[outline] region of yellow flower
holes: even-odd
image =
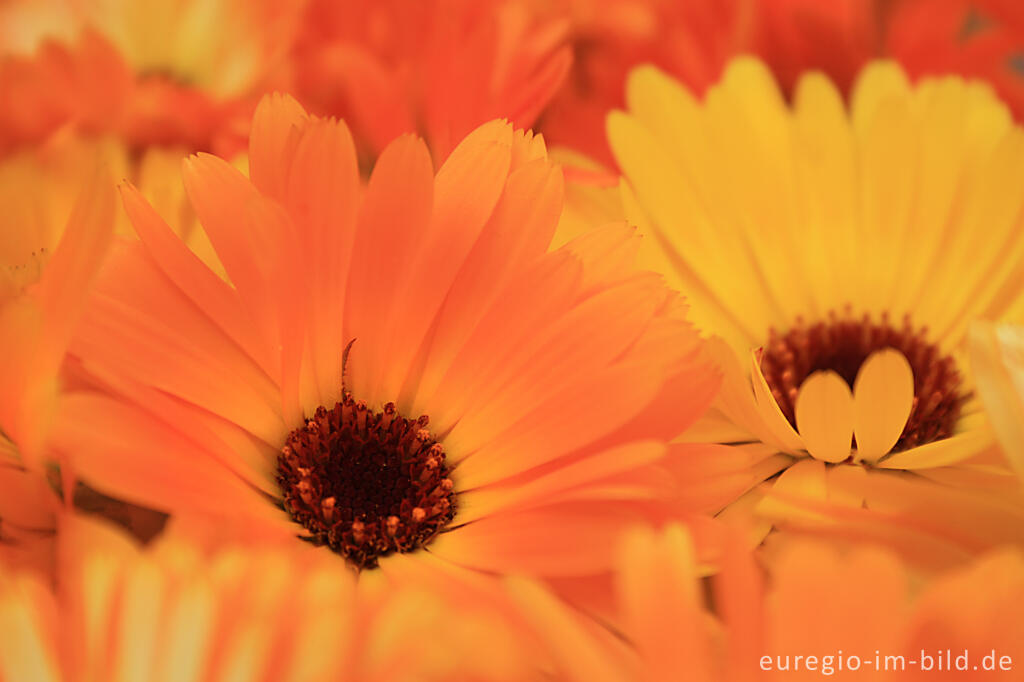
[[[701,101],[654,67],[640,67],[629,77],[626,112],[614,112],[608,119],[609,140],[623,172],[627,216],[646,232],[644,261],[686,293],[699,326],[721,337],[719,352],[727,374],[714,416],[695,437],[741,445],[735,459],[705,462],[708,472],[734,476],[746,471],[754,485],[785,469],[779,479],[742,500],[766,518],[811,521],[789,503],[801,499],[823,503],[853,525],[865,522],[877,533],[889,534],[893,524],[924,522],[919,528],[963,549],[976,549],[1002,538],[1024,541],[1024,509],[1013,473],[991,448],[992,438],[963,362],[965,330],[973,318],[1000,319],[1021,302],[1020,272],[1024,264],[1024,134],[986,86],[956,78],[925,80],[913,88],[897,65],[879,61],[862,72],[847,109],[835,87],[819,74],[806,75],[788,106],[765,67],[754,59],[738,59]]]

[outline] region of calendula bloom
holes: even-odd
[[[1006,549],[987,554],[922,586],[914,582],[914,573],[893,554],[875,548],[859,547],[844,551],[805,542],[792,545],[764,570],[756,564],[739,535],[730,542],[719,572],[708,586],[701,583],[692,541],[681,527],[669,526],[658,533],[639,527],[628,534],[620,549],[615,594],[617,614],[615,636],[596,628],[536,585],[525,580],[510,580],[509,588],[526,620],[538,631],[550,654],[567,672],[569,679],[607,682],[693,680],[817,679],[855,673],[870,678],[926,679],[950,671],[946,651],[952,663],[966,652],[966,670],[1017,680],[1024,627],[1017,605],[1024,594],[1024,554]]]
[[[683,679],[704,680],[742,680],[750,670],[745,652],[758,650],[756,636],[760,636],[761,585],[748,553],[729,551],[722,563],[718,583],[728,576],[730,590],[715,591],[715,599],[722,598],[719,607],[727,612],[733,607],[743,608],[743,617],[758,626],[747,631],[722,627],[724,620],[713,615],[706,602],[708,591],[701,587],[700,573],[692,539],[679,525],[671,525],[658,534],[647,528],[632,529],[625,537],[618,551],[613,592],[615,604],[614,635],[588,622],[536,584],[524,579],[509,580],[508,587],[526,620],[539,632],[542,640],[571,679],[616,682],[632,680],[665,681]]]
[[[62,559],[55,593],[35,576],[0,569],[0,634],[6,643],[0,655],[0,681],[15,682],[127,681],[161,679],[199,680],[366,681],[462,679],[500,681],[548,679],[549,667],[528,630],[517,623],[515,611],[496,584],[460,580],[443,572],[396,584],[363,578],[357,590],[356,576],[332,554],[265,547],[230,547],[207,552],[183,534],[171,531],[146,550],[109,528],[77,519],[62,519]]]
[[[944,0],[937,2],[903,0],[894,5],[886,40],[887,53],[900,61],[911,75],[916,77],[950,73],[989,81],[1019,121],[1024,114],[1024,72],[1021,68],[1021,55],[1024,48],[1024,13],[1020,4],[1009,0]]]
[[[825,72],[843,93],[849,92],[861,68],[868,62],[883,55],[893,7],[903,4],[905,0],[840,0],[824,3],[807,0],[755,0],[752,4],[754,26],[749,43],[750,51],[768,63],[783,89],[790,93],[805,72],[813,70]],[[932,31],[935,24],[933,17],[917,22],[917,30],[923,34]]]
[[[238,126],[244,127],[260,94],[272,84],[280,84],[288,77],[284,57],[297,29],[299,8],[290,4],[237,2],[233,0],[139,3],[115,0],[69,4],[64,8],[77,33],[71,41],[54,39],[43,41],[33,54],[15,54],[5,47],[0,58],[0,97],[10,104],[0,117],[3,123],[0,150],[43,140],[61,127],[69,125],[86,134],[112,134],[137,148],[155,144],[184,146],[190,149],[233,151],[239,144]]]
[[[789,109],[764,66],[751,58],[732,63],[721,81],[701,101],[660,71],[643,67],[632,74],[627,94],[629,110],[609,117],[609,139],[626,179],[627,215],[649,235],[645,260],[688,295],[697,324],[722,338],[719,350],[727,374],[715,414],[699,437],[743,445],[734,456],[707,465],[730,477],[746,468],[754,483],[785,469],[758,510],[767,516],[797,519],[787,500],[804,496],[839,505],[850,523],[876,519],[875,530],[891,538],[898,527],[938,534],[949,544],[973,551],[1002,540],[1024,541],[1024,514],[1017,480],[997,452],[963,360],[965,329],[972,318],[1000,319],[1020,305],[1024,239],[1021,223],[1024,135],[986,86],[949,77],[911,87],[897,65],[877,62],[861,74],[848,111],[838,91],[819,73],[802,79]]]
[[[997,326],[980,323],[971,328],[970,343],[970,358],[973,372],[977,381],[977,389],[984,404],[989,418],[1007,457],[1014,466],[1019,476],[1024,480],[1024,328],[1019,325],[1007,325]]]
[[[571,61],[562,20],[537,17],[522,0],[433,0],[411,3],[389,0],[361,0],[339,3],[328,0],[311,0],[307,10],[302,37],[296,43],[296,92],[315,114],[341,116],[350,124],[361,154],[373,158],[398,135],[412,132],[423,136],[438,159],[443,159],[465,135],[489,119],[506,118],[519,128],[529,128],[565,79]]]
[[[568,80],[545,112],[539,127],[553,143],[577,150],[604,164],[611,164],[613,160],[605,140],[604,120],[609,111],[623,106],[622,92],[627,75],[632,68],[643,63],[654,63],[699,91],[716,81],[728,59],[749,42],[752,7],[749,0],[674,2],[670,0],[564,0],[558,3],[535,3],[546,13],[570,18],[573,67]]]
[[[435,175],[425,144],[402,136],[383,152],[365,188],[360,183],[353,142],[343,123],[309,117],[294,100],[278,96],[266,98],[256,112],[249,152],[250,179],[216,156],[196,155],[184,167],[184,186],[232,284],[228,284],[200,263],[132,187],[124,187],[125,206],[142,242],[122,245],[107,264],[72,348],[101,390],[66,396],[59,414],[56,439],[84,480],[107,494],[187,517],[198,517],[260,537],[303,538],[338,552],[357,568],[377,567],[403,553],[425,561],[428,556],[487,571],[559,576],[586,575],[607,570],[612,540],[631,517],[665,514],[671,486],[659,467],[665,439],[697,418],[717,390],[718,376],[680,303],[655,274],[632,269],[636,239],[625,225],[606,226],[552,253],[547,251],[562,205],[562,172],[547,160],[542,140],[499,121],[486,124],[464,140]]]
[[[14,163],[0,163],[0,183],[5,211],[0,221],[0,376],[0,486],[4,490],[0,507],[0,556],[4,563],[24,564],[43,569],[51,559],[54,514],[58,505],[42,469],[59,383],[60,368],[71,331],[81,311],[84,295],[104,255],[113,230],[114,186],[94,171],[91,182],[84,187],[76,205],[60,218],[44,214],[55,207],[34,202],[36,197],[20,195]]]

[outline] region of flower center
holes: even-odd
[[[380,413],[369,410],[364,401],[355,402],[349,393],[330,410],[321,406],[305,424],[290,434],[278,458],[278,480],[283,492],[285,509],[310,532],[310,541],[327,545],[360,568],[376,568],[379,557],[396,552],[409,552],[426,544],[455,517],[455,496],[443,448],[426,428],[429,419],[424,415],[413,421],[399,415],[391,402]]]
[[[877,324],[866,314],[858,320],[847,314],[840,318],[833,310],[827,320],[808,326],[799,321],[795,327],[783,335],[771,329],[760,360],[761,370],[777,403],[790,423],[796,429],[795,404],[800,386],[809,375],[820,370],[833,370],[852,387],[860,367],[872,353],[887,348],[896,349],[904,355],[912,368],[914,380],[913,406],[905,427],[892,451],[900,451],[951,436],[967,394],[961,393],[961,378],[952,357],[942,354],[936,345],[927,342],[926,328],[913,329],[908,315],[899,328],[890,324],[886,313]]]

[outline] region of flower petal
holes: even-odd
[[[862,365],[855,380],[853,392],[854,408],[854,429],[857,445],[856,459],[873,463],[890,451],[900,437],[912,410],[914,394],[914,378],[910,364],[901,352],[890,348],[873,353]]]
[[[848,384],[832,370],[812,373],[800,387],[795,406],[797,427],[808,451],[816,459],[827,462],[840,462],[849,457],[854,423],[854,405]]]

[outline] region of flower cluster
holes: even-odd
[[[1021,679],[1024,663],[1024,237],[1024,13],[1010,0],[295,0],[12,0],[0,9],[0,682],[197,680],[727,681],[834,675],[926,679],[935,674]]]

